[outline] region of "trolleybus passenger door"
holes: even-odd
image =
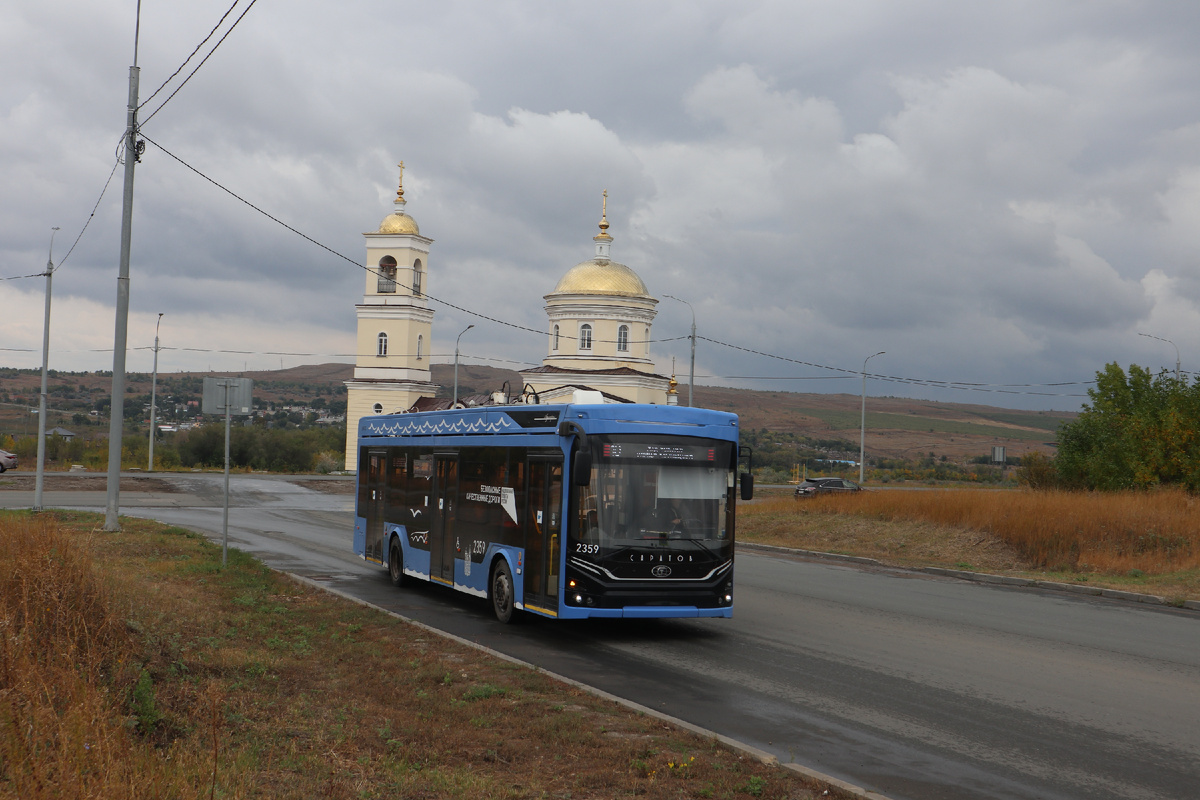
[[[368,451],[365,500],[365,506],[362,510],[366,517],[364,558],[382,564],[382,545],[384,525],[386,477],[386,451]]]
[[[558,606],[559,586],[559,566],[562,538],[562,488],[563,466],[561,458],[531,459],[529,463],[529,507],[527,515],[524,588],[524,604],[556,612]]]
[[[430,530],[430,578],[444,583],[453,584],[455,547],[454,520],[457,504],[458,476],[457,455],[435,455],[435,477],[432,524]]]

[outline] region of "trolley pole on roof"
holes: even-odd
[[[130,67],[127,119],[127,128],[123,145],[125,162],[121,242],[113,355],[112,394],[110,410],[109,452],[107,476],[107,495],[104,531],[120,531],[119,514],[119,492],[124,416],[126,353],[128,329],[129,295],[129,269],[133,204],[134,170],[142,144],[137,141],[137,117],[139,70],[137,66],[137,35],[135,34],[134,65]]]

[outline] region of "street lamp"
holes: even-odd
[[[1162,341],[1172,345],[1175,349],[1177,355],[1175,373],[1177,382],[1180,380],[1180,361],[1179,350],[1175,343],[1166,339],[1148,334],[1139,332],[1138,335]]]
[[[51,298],[53,265],[52,250],[54,235],[61,228],[53,226],[46,272],[45,311],[43,345],[43,355],[39,401],[38,442],[35,486],[34,511],[43,511],[43,496],[45,453],[45,437],[48,385],[48,357],[50,326]]]
[[[150,407],[149,461],[148,472],[154,472],[154,454],[156,415],[156,395],[157,365],[159,349],[159,329],[163,314],[161,311],[158,315],[154,348],[152,388],[152,395]]]
[[[466,327],[458,336],[456,340],[454,371],[454,390],[451,408],[454,408],[458,402],[458,376],[459,354],[459,345],[462,335],[474,327],[472,323]]]
[[[885,351],[880,351],[864,359],[862,371],[862,396],[861,417],[860,436],[859,483],[863,483],[864,477],[865,434],[865,407],[866,385],[866,365],[870,358],[885,354]]]
[[[691,332],[690,336],[691,344],[691,361],[689,381],[689,407],[693,406],[693,395],[695,379],[695,360],[696,338],[696,331],[695,314],[694,309],[690,303],[672,295],[665,294],[664,297],[676,300],[688,306],[692,314]]]

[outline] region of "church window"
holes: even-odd
[[[560,326],[556,323],[553,327],[552,346],[552,351],[558,351],[560,343]]]
[[[625,325],[621,325],[618,329],[617,346],[617,350],[621,352],[629,352],[629,326]]]
[[[423,275],[421,262],[418,258],[414,263],[413,284],[413,295],[416,297],[422,297],[422,289]]]
[[[387,356],[388,352],[388,337],[386,332],[379,332],[377,339],[377,356]]]
[[[646,326],[645,331],[645,352],[647,356],[650,352],[650,330],[649,326]]]
[[[383,414],[383,407],[381,403],[377,403],[373,405],[373,410],[375,414]]]
[[[579,350],[592,350],[592,326],[589,324],[584,324],[580,327],[579,344]]]
[[[396,290],[396,282],[397,262],[395,258],[389,255],[382,258],[379,263],[378,272],[377,293],[394,293]]]
[[[423,335],[418,335],[417,339],[416,354],[416,359],[420,361],[423,357]]]

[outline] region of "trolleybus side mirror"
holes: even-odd
[[[740,476],[740,494],[743,501],[748,501],[753,499],[754,485],[754,479],[752,474],[743,472]]]
[[[590,450],[580,447],[573,452],[572,472],[573,483],[578,486],[585,486],[589,484],[591,477],[592,459]]]
[[[571,420],[565,420],[559,423],[558,436],[573,436],[575,441],[573,446],[571,463],[572,479],[573,484],[577,486],[585,486],[590,483],[592,460],[586,432],[578,423]]]
[[[744,459],[746,463],[746,472],[740,474],[740,495],[742,500],[748,501],[753,499],[753,485],[754,481],[752,471],[752,450],[749,446],[739,445],[737,451],[737,461],[740,463]]]

